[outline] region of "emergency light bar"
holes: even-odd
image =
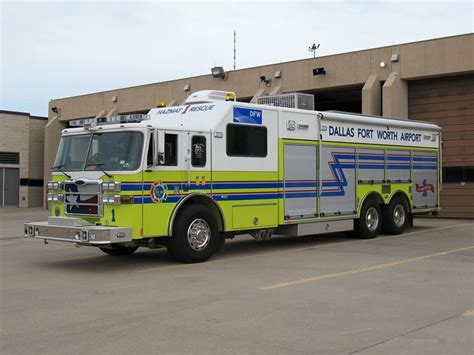
[[[92,127],[96,125],[116,124],[123,123],[138,123],[150,119],[150,116],[145,114],[130,114],[128,115],[120,115],[108,117],[104,117],[96,119],[95,118],[85,119],[73,120],[69,122],[69,126],[74,127]]]

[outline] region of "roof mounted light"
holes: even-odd
[[[97,124],[108,124],[127,123],[137,123],[145,120],[149,120],[150,118],[148,115],[144,114],[130,114],[126,115],[119,115],[108,117],[98,118],[97,120]]]
[[[236,101],[235,93],[233,92],[227,92],[225,96],[225,100],[228,101]]]
[[[96,122],[95,118],[89,118],[87,119],[83,119],[73,120],[69,121],[69,126],[72,127],[80,127],[89,126],[95,124]]]
[[[120,115],[108,117],[103,117],[95,119],[95,118],[75,120],[70,121],[69,124],[72,127],[85,127],[87,128],[94,127],[97,125],[116,124],[123,123],[138,123],[151,118],[145,114],[129,114],[127,115]]]

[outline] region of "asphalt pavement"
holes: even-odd
[[[266,242],[257,242],[248,236],[238,237],[227,243],[225,250],[204,264],[177,264],[162,250],[139,249],[134,255],[125,257],[107,256],[97,249],[52,242],[45,246],[42,241],[22,237],[23,222],[44,219],[48,213],[42,210],[0,209],[0,354],[473,354],[474,345],[474,220],[415,219],[415,227],[401,236],[381,236],[372,240],[358,240],[341,233],[304,237],[276,237]]]

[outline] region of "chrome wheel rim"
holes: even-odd
[[[189,244],[193,250],[199,251],[205,249],[209,243],[211,238],[211,232],[210,228],[208,224],[205,220],[201,219],[196,219],[188,226],[187,236]]]
[[[401,227],[404,225],[406,216],[405,210],[403,206],[401,205],[396,205],[393,212],[393,219],[394,223],[397,227]]]
[[[378,210],[374,207],[370,207],[367,211],[365,219],[366,225],[369,230],[373,232],[377,229],[379,222],[379,215]]]

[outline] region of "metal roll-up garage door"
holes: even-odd
[[[441,126],[443,130],[443,170],[444,182],[441,194],[441,203],[442,211],[440,215],[444,217],[467,218],[474,218],[474,74],[419,80],[409,82],[409,118],[414,120],[431,121]]]

